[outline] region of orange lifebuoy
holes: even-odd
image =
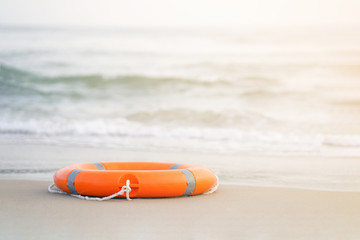
[[[129,179],[131,191],[129,197],[140,197],[144,198],[151,197],[172,197],[194,195],[200,194],[209,190],[217,184],[217,178],[213,172],[208,168],[196,165],[150,162],[101,162],[97,163],[89,163],[70,165],[60,169],[54,175],[54,184],[63,191],[72,194],[98,197],[109,196],[119,191],[126,183]]]

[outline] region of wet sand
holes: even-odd
[[[1,239],[275,239],[360,239],[360,193],[322,191],[264,187],[251,187],[222,184],[214,194],[189,197],[150,199],[136,199],[129,201],[122,199],[115,199],[104,202],[88,201],[74,198],[64,195],[48,193],[47,188],[50,182],[44,181],[0,180],[0,225]]]

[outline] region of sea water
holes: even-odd
[[[251,29],[175,28],[96,28],[74,27],[21,27],[1,26],[0,32],[0,142],[21,144],[30,143],[69,146],[99,147],[132,150],[215,153],[220,154],[248,154],[272,156],[360,156],[360,29],[348,27],[311,27]]]

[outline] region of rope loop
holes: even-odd
[[[121,190],[109,196],[105,197],[100,197],[102,198],[96,197],[92,197],[74,194],[69,194],[56,187],[56,186],[54,183],[52,184],[48,187],[48,191],[51,193],[56,193],[69,195],[74,197],[86,200],[102,201],[109,200],[118,196],[120,196],[126,194],[126,198],[127,200],[131,200],[130,196],[129,195],[132,189],[131,190],[130,184],[130,180],[126,180],[126,185],[122,186]]]
[[[78,198],[86,200],[90,200],[101,201],[109,200],[118,196],[124,195],[125,194],[127,200],[132,200],[129,195],[132,190],[130,186],[130,180],[126,180],[126,185],[122,186],[121,190],[109,196],[105,197],[92,197],[74,194],[70,194],[65,192],[58,188],[56,186],[54,183],[52,184],[48,187],[48,191],[51,193],[56,193],[69,195]],[[218,189],[219,183],[219,178],[215,175],[217,179],[215,186],[213,187],[203,194],[210,194],[214,192]]]

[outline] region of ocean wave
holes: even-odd
[[[227,111],[199,110],[192,109],[188,108],[173,108],[171,109],[160,109],[153,111],[140,111],[126,115],[125,119],[130,121],[135,122],[150,124],[175,124],[179,126],[210,126],[223,128],[225,126],[229,127],[233,127],[240,126],[245,124],[248,125],[252,123],[261,121],[263,125],[267,122],[270,123],[275,124],[276,120],[262,114],[256,112],[248,111],[239,111],[237,112]]]
[[[200,77],[194,78],[166,77],[162,76],[158,77],[154,76],[134,75],[122,75],[110,77],[98,74],[86,75],[72,75],[46,76],[39,74],[0,64],[0,97],[11,96],[22,98],[30,97],[41,98],[45,101],[48,99],[57,99],[57,101],[65,101],[79,99],[99,100],[111,97],[115,101],[122,95],[138,96],[139,98],[150,95],[154,96],[168,94],[189,93],[196,92],[212,98],[236,96],[247,97],[286,94],[290,91],[278,87],[273,82],[266,78],[253,76],[244,77],[240,79],[215,78],[211,80],[205,80]],[[258,83],[263,80],[263,84]]]
[[[342,135],[299,133],[268,131],[263,131],[229,128],[200,127],[184,126],[146,125],[139,123],[123,120],[115,123],[99,120],[91,120],[84,122],[64,121],[63,123],[45,120],[40,122],[36,121],[8,122],[0,122],[0,135],[19,137],[26,135],[55,138],[58,137],[77,137],[84,138],[85,142],[87,137],[97,138],[101,142],[101,138],[127,139],[125,138],[145,138],[156,141],[166,141],[170,139],[174,140],[175,146],[186,139],[193,141],[198,141],[211,142],[221,148],[222,144],[229,144],[239,148],[248,147],[266,148],[270,146],[276,146],[293,149],[313,149],[322,146],[349,147],[360,147],[360,135]]]
[[[111,77],[107,77],[103,75],[96,74],[84,75],[64,75],[52,77],[48,76],[45,76],[27,71],[1,64],[0,65],[0,83],[5,84],[10,82],[22,85],[25,83],[42,84],[46,85],[57,84],[71,85],[78,84],[91,88],[104,87],[112,87],[116,85],[122,85],[131,87],[156,87],[160,85],[170,85],[183,84],[203,86],[220,84],[222,85],[226,84],[231,86],[231,81],[220,80],[214,81],[201,81],[198,79],[171,77],[134,75],[122,75]]]

